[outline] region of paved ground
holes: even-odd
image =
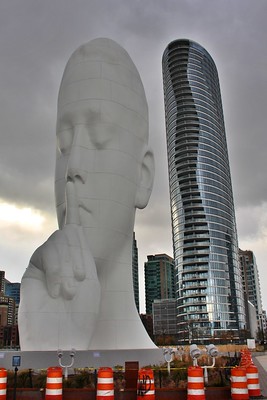
[[[253,357],[253,361],[256,367],[258,368],[259,378],[260,387],[262,396],[265,396],[263,397],[267,398],[267,354],[262,354],[264,355],[254,356]]]

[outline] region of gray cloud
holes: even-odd
[[[161,65],[162,53],[169,42],[182,37],[193,39],[205,47],[216,63],[220,78],[234,194],[238,220],[240,246],[248,244],[247,238],[251,238],[251,249],[256,248],[260,255],[257,259],[260,268],[264,267],[264,247],[267,243],[261,240],[265,231],[267,194],[266,175],[266,159],[267,137],[266,133],[267,53],[265,48],[267,0],[204,0],[66,0],[3,0],[0,6],[0,164],[0,199],[21,206],[28,206],[51,215],[51,219],[55,218],[53,188],[53,179],[55,159],[55,129],[57,94],[64,67],[71,53],[81,44],[96,37],[105,36],[116,40],[128,51],[138,68],[146,90],[150,112],[150,137],[156,160],[156,176],[151,201],[145,210],[138,212],[136,229],[141,266],[149,252],[172,252],[170,224],[167,163]],[[19,280],[36,243],[31,235],[24,234],[23,246],[15,246],[15,233],[0,227],[2,239],[0,263],[10,277],[15,270]],[[48,236],[51,223],[50,218],[41,237]],[[267,307],[267,296],[263,303]]]

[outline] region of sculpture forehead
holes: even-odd
[[[124,48],[114,41],[110,39],[104,38],[98,38],[91,41],[80,46],[71,56],[68,62],[68,64],[72,63],[73,64],[79,63],[83,61],[90,60],[102,62],[106,62],[123,65],[129,69],[139,77],[139,74],[134,63],[129,55]]]
[[[122,47],[112,40],[99,38],[101,39],[95,39],[81,46],[73,53],[68,62],[64,72],[59,93],[58,106],[60,108],[67,104],[78,101],[90,99],[111,101],[122,105],[128,109],[137,113],[145,119],[148,120],[148,111],[146,98],[142,82],[139,74],[133,62],[128,54]]]

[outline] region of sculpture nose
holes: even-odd
[[[66,179],[69,183],[70,180],[72,182],[77,181],[81,181],[84,185],[86,181],[86,172],[79,168],[75,167],[68,167]]]
[[[87,174],[82,164],[83,164],[82,153],[81,138],[82,132],[79,126],[77,128],[76,126],[74,133],[72,146],[69,157],[68,162],[66,174],[66,180],[72,182],[77,181],[81,181],[85,185]]]

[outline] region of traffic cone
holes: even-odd
[[[99,400],[114,400],[114,385],[113,372],[112,368],[108,367],[102,367],[98,369],[97,384],[97,390],[96,399]]]
[[[47,370],[46,390],[45,395],[45,400],[62,400],[62,368],[60,367],[49,367]]]
[[[188,369],[188,375],[187,396],[187,400],[205,400],[204,378],[203,373],[203,369],[199,366],[190,366]]]

